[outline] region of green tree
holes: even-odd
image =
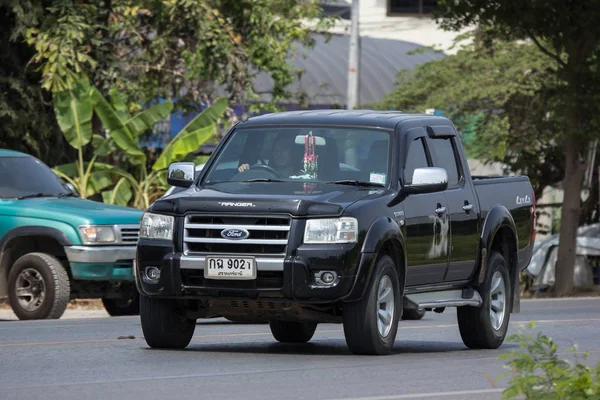
[[[441,110],[456,123],[465,148],[470,156],[486,162],[500,162],[508,165],[511,171],[529,176],[538,199],[546,186],[555,184],[563,178],[562,153],[557,141],[561,135],[561,128],[554,116],[554,100],[557,90],[554,77],[556,67],[548,64],[546,56],[540,53],[535,45],[503,41],[495,41],[483,46],[475,40],[460,48],[456,53],[418,66],[413,70],[401,71],[398,76],[396,87],[382,102],[373,106],[384,109],[392,108],[410,112],[422,112],[426,109],[433,108]]]
[[[591,137],[597,137],[598,97],[600,93],[600,78],[598,71],[600,40],[600,0],[551,2],[540,0],[523,1],[519,0],[465,0],[458,2],[451,0],[439,0],[436,17],[444,29],[457,30],[476,25],[485,28],[485,38],[524,39],[534,43],[556,68],[555,81],[562,86],[555,111],[557,120],[561,120],[560,144],[563,149],[564,165],[564,175],[563,179],[564,195],[560,228],[561,239],[558,253],[555,290],[559,296],[572,292],[576,234],[580,213],[581,193],[583,178],[586,169],[585,152]]]
[[[22,21],[35,21],[43,12],[43,4],[39,1],[17,0],[0,0],[0,68],[0,147],[23,152],[33,155],[49,165],[55,165],[66,161],[76,154],[61,134],[54,114],[51,94],[41,90],[41,74],[28,66],[28,63],[35,53],[24,40],[27,27]]]
[[[332,20],[323,18],[318,0],[211,0],[204,1],[186,0],[124,0],[81,2],[66,0],[54,0],[37,23],[33,23],[28,32],[28,42],[36,51],[33,61],[42,73],[44,87],[54,91],[65,89],[81,76],[89,76],[92,83],[104,94],[112,87],[118,87],[129,101],[141,104],[160,98],[179,98],[178,107],[196,103],[205,95],[214,96],[219,85],[228,92],[230,99],[243,102],[245,98],[254,98],[256,94],[252,86],[252,78],[259,73],[264,73],[272,78],[274,86],[272,93],[274,101],[291,95],[284,88],[293,81],[296,72],[288,57],[293,50],[295,41],[312,46],[311,30],[328,26]],[[306,21],[314,21],[313,28],[307,26]]]

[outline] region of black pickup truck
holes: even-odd
[[[168,183],[181,189],[153,203],[143,216],[136,258],[136,284],[141,295],[140,318],[146,343],[153,348],[185,348],[192,338],[198,318],[222,317],[268,321],[276,341],[298,343],[310,341],[318,323],[342,323],[347,344],[354,354],[390,354],[401,318],[417,316],[421,310],[442,312],[446,307],[455,307],[462,340],[470,348],[498,348],[504,341],[511,313],[519,312],[519,272],[529,264],[534,242],[534,195],[528,177],[472,177],[453,123],[445,117],[395,112],[324,110],[268,114],[241,121],[227,133],[196,178],[193,163],[176,163],[169,166]]]

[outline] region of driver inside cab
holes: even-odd
[[[298,171],[294,166],[292,162],[292,149],[295,143],[295,135],[278,133],[273,142],[271,152],[271,156],[269,160],[269,166],[279,173],[280,177],[289,177],[298,173]],[[250,165],[247,162],[238,167],[238,171],[242,172],[250,169]]]

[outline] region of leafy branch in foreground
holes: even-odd
[[[520,332],[507,338],[508,342],[518,343],[520,351],[513,351],[498,358],[502,360],[510,360],[505,366],[512,373],[502,374],[499,378],[508,376],[513,378],[503,393],[503,399],[510,399],[523,396],[527,399],[596,399],[600,399],[600,361],[594,368],[580,363],[588,357],[588,352],[580,354],[577,344],[569,348],[563,353],[571,353],[576,360],[573,362],[559,358],[558,345],[549,337],[540,332],[535,336],[531,333]],[[531,322],[529,326],[530,331],[535,327],[535,323]]]

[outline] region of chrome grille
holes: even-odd
[[[285,254],[289,235],[291,222],[290,218],[282,217],[211,216],[197,215],[190,215],[185,218],[184,229],[184,250],[185,254],[200,253],[246,254],[269,254],[278,255]],[[242,229],[249,232],[248,238],[234,240],[221,237],[221,232],[227,229]]]
[[[139,237],[140,225],[118,225],[118,227],[120,238],[120,242],[126,244],[137,244]]]

